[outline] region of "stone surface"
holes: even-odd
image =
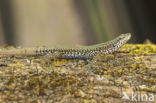
[[[92,60],[86,60],[72,59],[68,60],[64,59],[47,59],[44,57],[39,57],[17,56],[0,56],[0,101],[3,102],[38,102],[38,103],[42,102],[51,103],[51,102],[58,103],[70,103],[68,102],[77,103],[89,103],[87,102],[96,103],[101,103],[99,102],[108,103],[124,103],[125,101],[132,102],[131,97],[132,92],[134,93],[154,95],[156,92],[156,46],[151,44],[142,45],[138,44],[139,45],[126,44],[118,51],[113,54],[106,55],[102,56],[98,56]],[[130,100],[122,99],[124,92],[129,96]],[[138,100],[138,98],[135,99]]]

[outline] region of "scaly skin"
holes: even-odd
[[[126,34],[122,34],[113,40],[109,41],[105,43],[102,43],[90,46],[85,46],[72,48],[68,47],[58,47],[47,49],[48,48],[44,49],[41,49],[36,51],[36,54],[43,55],[53,54],[53,57],[60,58],[82,58],[86,59],[88,58],[92,58],[97,55],[100,54],[107,54],[112,53],[117,50],[123,45],[130,39],[131,35],[132,34],[128,33]]]
[[[47,48],[41,48],[37,49],[37,48],[28,49],[24,49],[12,51],[0,51],[0,55],[41,55],[45,56],[47,55],[52,57],[53,58],[64,58],[68,59],[73,58],[80,58],[85,59],[92,58],[97,55],[100,54],[100,55],[103,54],[101,55],[112,53],[116,51],[123,45],[131,38],[131,34],[129,33],[125,33],[127,34],[122,34],[113,40],[109,41],[105,43],[102,43],[90,46],[74,47],[76,48],[67,47],[63,47]]]

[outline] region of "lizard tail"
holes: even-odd
[[[33,48],[22,48],[20,49],[11,48],[7,49],[0,49],[0,55],[9,55],[7,56],[16,55],[35,55],[36,52],[35,51]]]

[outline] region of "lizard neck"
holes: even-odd
[[[98,51],[102,54],[105,54],[112,53],[120,48],[130,39],[131,35],[132,34],[128,33],[126,34],[122,34],[118,37],[113,40],[112,40],[108,42],[95,45],[96,51]]]

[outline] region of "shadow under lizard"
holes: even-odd
[[[61,58],[70,59],[74,58],[87,59],[91,59],[100,54],[101,55],[109,54],[114,52],[118,50],[123,45],[131,38],[131,34],[129,33],[125,33],[127,34],[122,34],[116,38],[112,40],[107,42],[94,45],[89,46],[73,47],[75,48],[67,47],[61,47],[45,48],[27,48],[11,50],[0,50],[0,55],[23,55],[40,56],[50,56],[52,58]]]

